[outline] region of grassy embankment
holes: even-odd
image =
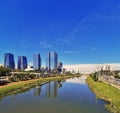
[[[110,102],[110,104],[109,105],[105,105],[106,108],[112,112],[116,113],[120,113],[120,90],[115,88],[115,87],[112,86],[102,82],[96,82],[90,77],[88,77],[87,80],[86,80],[92,91],[96,94],[98,98],[101,98],[105,100]]]
[[[42,78],[36,79],[25,81],[19,82],[11,83],[2,87],[1,89],[0,87],[0,98],[4,97],[4,96],[17,93],[31,88],[32,87],[36,86],[37,84],[41,85],[40,84],[48,82],[57,80],[61,80],[69,78],[71,78],[71,76],[56,76],[58,77],[54,77]]]

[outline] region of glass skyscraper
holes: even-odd
[[[58,57],[57,53],[55,52],[51,52],[50,55],[51,55],[51,59],[49,60],[51,60],[51,64],[50,69],[53,70],[57,69]]]
[[[63,69],[63,63],[62,62],[58,62],[58,74],[61,74]]]
[[[58,57],[57,53],[55,51],[53,52],[49,52],[47,55],[46,62],[46,66],[49,72],[51,70],[56,70],[57,69]]]
[[[36,70],[41,70],[41,59],[40,54],[34,54],[33,57],[33,68]]]
[[[27,57],[23,56],[18,56],[18,68],[19,70],[23,70],[27,68]]]
[[[15,68],[14,55],[10,53],[6,53],[4,57],[4,67],[11,68],[11,69],[15,69]]]
[[[51,55],[50,57],[50,52],[49,52],[46,57],[46,67],[48,71],[50,71],[50,67],[51,63],[50,61],[51,57],[50,59]]]

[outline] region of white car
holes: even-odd
[[[4,83],[8,82],[8,78],[7,80],[6,77],[0,77],[0,83]]]

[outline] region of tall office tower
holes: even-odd
[[[27,68],[27,57],[23,56],[18,56],[18,69],[21,70],[25,70],[23,69]]]
[[[46,62],[46,66],[49,72],[51,70],[56,70],[57,69],[58,57],[57,53],[55,51],[53,52],[49,52],[47,55]]]
[[[33,57],[33,68],[36,70],[41,70],[41,59],[40,54],[34,54]]]
[[[58,65],[57,69],[58,73],[58,74],[62,74],[63,67],[63,63],[61,62],[59,62]]]
[[[14,55],[10,53],[6,53],[4,56],[4,67],[11,68],[11,69],[15,69],[15,68]]]
[[[63,65],[63,63],[62,62],[58,62],[58,68],[62,69]]]
[[[51,68],[50,66],[51,70],[56,70],[57,68],[58,60],[58,56],[56,52],[52,52],[50,53],[51,57]]]
[[[50,52],[49,52],[46,57],[46,65],[47,71],[50,71],[50,66],[51,65],[50,58],[51,60],[50,56]]]

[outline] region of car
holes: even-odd
[[[8,79],[5,77],[0,77],[0,84],[3,84],[8,83]]]

